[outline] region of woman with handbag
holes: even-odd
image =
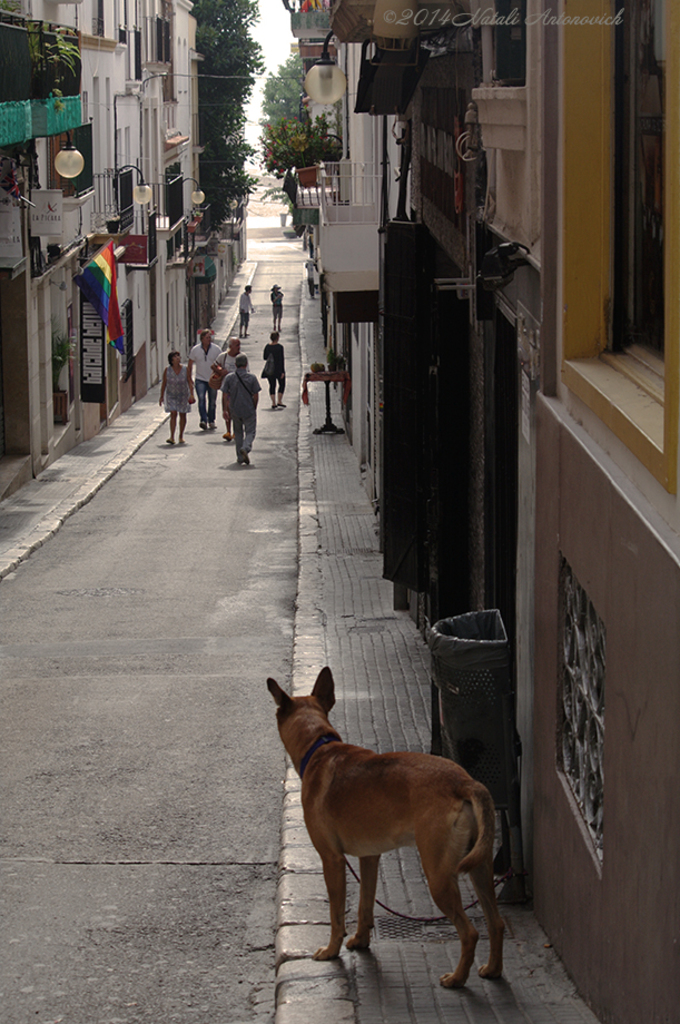
[[[273,409],[280,408],[285,408],[282,399],[285,389],[285,359],[283,346],[279,343],[279,333],[275,331],[270,334],[270,341],[264,348],[263,357],[266,362],[261,376],[268,379],[270,396]],[[278,385],[278,402],[276,395],[277,383]]]

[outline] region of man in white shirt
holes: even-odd
[[[212,365],[221,353],[219,346],[212,342],[212,330],[206,328],[200,332],[200,341],[190,350],[187,371],[187,378],[191,380],[193,367],[196,366],[195,385],[198,402],[200,421],[199,425],[202,430],[215,429],[216,403],[216,391],[209,387],[209,381],[212,374]],[[206,410],[206,396],[208,401]]]
[[[252,290],[251,286],[247,285],[243,293],[240,298],[239,307],[240,317],[239,338],[248,336],[249,315],[255,312],[250,294]]]

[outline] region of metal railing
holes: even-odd
[[[323,222],[330,224],[370,224],[379,222],[380,176],[376,173],[374,165],[370,163],[343,160],[338,162],[321,164],[318,171],[319,182],[318,189]]]

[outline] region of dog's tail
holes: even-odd
[[[472,848],[458,865],[458,872],[468,872],[489,857],[493,850],[495,831],[495,806],[492,798],[487,788],[483,785],[472,780],[465,798],[471,803],[477,826],[477,838]]]

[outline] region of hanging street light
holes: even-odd
[[[191,177],[187,177],[182,180],[184,181],[190,181],[194,183],[196,187],[191,194],[191,201],[194,206],[198,206],[202,205],[206,197],[197,180]]]
[[[78,177],[81,173],[84,167],[85,161],[83,154],[74,146],[71,140],[70,132],[67,132],[67,140],[65,145],[56,155],[54,159],[54,165],[55,169],[60,176],[67,179],[72,179]]]
[[[133,200],[139,205],[148,205],[151,201],[153,197],[152,187],[145,183],[142,172],[135,165],[125,165],[116,171],[118,177],[124,170],[134,170],[139,176],[139,183],[133,189]]]
[[[311,68],[304,79],[304,89],[313,101],[320,104],[329,105],[334,103],[342,97],[347,87],[347,81],[346,76],[329,53],[328,47],[334,32],[330,31],[324,41],[321,57]]]

